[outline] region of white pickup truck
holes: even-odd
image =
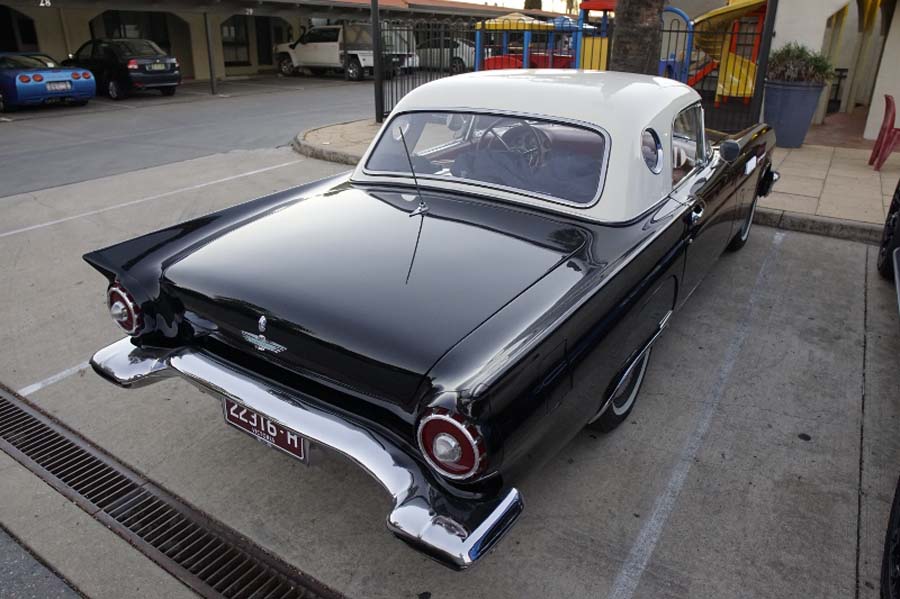
[[[275,46],[274,50],[279,71],[287,77],[305,68],[314,74],[328,70],[343,70],[348,80],[359,81],[374,69],[374,56],[371,31],[367,24],[347,24],[312,27],[297,40]],[[388,60],[385,66],[385,76],[390,77],[397,73],[410,70],[419,66],[414,43],[392,32],[384,36],[383,52]]]

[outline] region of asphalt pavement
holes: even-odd
[[[78,599],[80,595],[21,546],[0,527],[0,599]]]
[[[757,226],[743,251],[723,256],[656,345],[638,403],[627,423],[608,436],[585,431],[549,463],[520,482],[527,510],[505,539],[471,571],[455,574],[394,540],[384,527],[390,502],[380,487],[352,463],[315,447],[308,468],[224,425],[218,404],[178,379],[131,391],[112,387],[84,367],[91,353],[121,336],[105,311],[103,279],[79,259],[83,252],[347,168],[302,157],[287,149],[240,150],[1,199],[0,323],[0,380],[157,483],[326,584],[353,597],[512,598],[579,597],[644,598],[751,597],[877,598],[881,542],[900,461],[896,391],[900,386],[900,327],[894,290],[874,272],[874,246]],[[0,522],[88,596],[152,597],[167,575],[129,548],[117,549],[108,530],[83,534],[91,526],[68,513],[50,530],[45,523],[70,506],[35,500],[37,491],[56,492],[11,463],[1,476],[16,475],[16,485],[0,485]],[[99,566],[78,558],[102,550],[106,556]],[[131,572],[127,588],[109,572]]]
[[[343,78],[279,77],[274,76],[221,82],[218,96],[211,96],[207,83],[184,84],[173,98],[164,98],[154,92],[145,92],[117,102],[99,96],[86,107],[53,106],[22,109],[0,117],[0,197],[142,169],[232,150],[271,148],[289,145],[297,131],[341,121],[359,119],[372,115],[373,82],[345,82]]]

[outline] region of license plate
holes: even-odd
[[[56,82],[47,82],[46,87],[47,91],[67,91],[71,89],[71,83],[67,81],[60,81]]]
[[[167,65],[163,63],[154,63],[147,66],[148,70],[155,71],[160,71],[167,70]]]
[[[292,430],[283,426],[267,417],[237,402],[226,398],[223,402],[226,422],[231,425],[249,434],[265,444],[285,452],[305,463],[308,463],[308,440]]]

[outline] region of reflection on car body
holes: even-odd
[[[174,374],[315,444],[340,452],[378,479],[394,500],[387,527],[400,538],[451,567],[466,568],[490,550],[522,513],[524,501],[515,481],[538,468],[586,425],[610,431],[632,413],[654,342],[724,249],[739,249],[748,240],[757,198],[768,193],[777,176],[770,166],[775,133],[763,124],[731,137],[704,129],[699,97],[691,88],[667,79],[608,72],[514,70],[468,74],[428,83],[404,96],[354,172],[287,190],[88,254],[84,258],[107,278],[110,314],[130,336],[96,353],[90,362],[98,374],[123,387],[140,386]],[[285,348],[276,353],[249,341],[248,335]]]

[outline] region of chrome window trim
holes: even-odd
[[[709,164],[706,154],[705,143],[706,145],[705,118],[701,102],[699,100],[678,111],[672,120],[670,128],[670,138],[674,140],[674,125],[679,116],[686,111],[696,108],[699,108],[701,114],[700,131],[700,136],[698,143],[697,161],[692,170],[687,172],[677,183],[672,183],[672,193],[680,189],[688,179],[694,176]],[[672,163],[672,152],[669,152],[669,160],[674,171],[674,163]],[[703,148],[702,157],[700,155],[701,146]]]
[[[647,126],[641,133],[642,137],[645,133],[649,133],[653,138],[655,142],[657,151],[657,159],[655,167],[651,167],[646,164],[646,160],[644,159],[645,164],[650,171],[655,175],[659,175],[662,171],[664,163],[664,150],[662,146],[661,138],[654,128]]]
[[[530,119],[588,129],[601,135],[605,143],[604,154],[598,181],[598,190],[589,203],[581,203],[523,189],[462,178],[449,179],[415,173],[420,185],[432,187],[441,190],[456,191],[474,188],[497,190],[514,196],[510,199],[515,202],[515,197],[523,197],[579,209],[588,209],[594,207],[602,196],[605,185],[611,149],[611,137],[606,130],[595,124],[579,120],[524,112],[488,110],[473,108],[438,108],[434,109],[413,109],[393,114],[390,119],[382,128],[376,140],[370,145],[350,180],[355,183],[394,182],[413,182],[412,177],[405,173],[389,171],[377,171],[368,169],[367,165],[373,152],[389,129],[391,124],[400,116],[419,113],[464,113],[491,116]],[[358,172],[372,179],[358,179]]]

